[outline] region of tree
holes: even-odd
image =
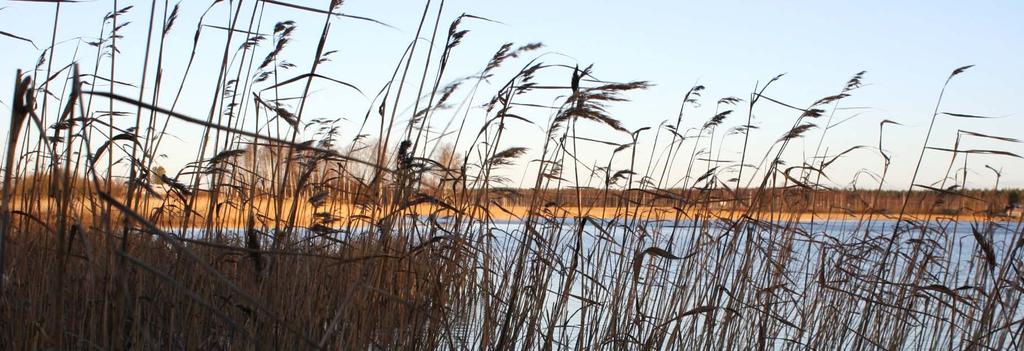
[[[441,189],[442,194],[446,194],[445,188],[450,187],[458,188],[461,181],[463,181],[462,176],[463,160],[461,154],[456,151],[453,144],[445,143],[438,148],[435,152],[435,158],[440,165],[446,169],[439,170],[437,184]]]
[[[162,166],[156,166],[150,174],[150,183],[160,185],[164,184],[163,178],[166,174],[166,169]]]

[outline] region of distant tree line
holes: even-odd
[[[729,190],[725,189],[706,190],[682,189],[632,189],[628,190],[574,189],[542,190],[538,194],[544,205],[575,207],[581,200],[584,207],[613,207],[628,203],[635,206],[676,207],[685,208],[706,208],[714,210],[728,210],[736,208],[746,208],[751,205],[756,209],[766,211],[834,213],[871,211],[879,213],[898,213],[903,205],[905,191],[889,190],[876,191],[870,190],[812,190],[796,188],[775,188],[762,190],[752,189]],[[1020,207],[1020,189],[994,190],[935,191],[931,190],[915,190],[908,195],[906,213],[973,214],[1001,214]],[[514,195],[500,199],[502,205],[517,206],[528,205],[532,194],[531,190],[505,189]]]

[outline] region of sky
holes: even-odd
[[[853,74],[865,70],[864,86],[842,101],[834,121],[845,121],[828,129],[817,127],[787,148],[787,161],[812,156],[823,131],[830,156],[855,145],[878,145],[879,122],[888,119],[902,124],[886,126],[882,147],[894,157],[885,187],[907,188],[943,84],[952,70],[965,65],[977,65],[950,82],[938,111],[1000,117],[991,119],[963,119],[939,116],[928,146],[951,148],[959,130],[1019,139],[1024,129],[1024,62],[1024,1],[834,1],[706,1],[496,1],[448,0],[442,10],[441,35],[455,17],[464,12],[496,21],[468,20],[461,27],[471,30],[454,54],[445,82],[477,73],[503,42],[543,42],[544,49],[504,66],[475,99],[483,100],[528,60],[539,55],[544,62],[593,67],[595,76],[608,81],[650,80],[652,88],[627,94],[630,101],[612,105],[608,111],[629,130],[675,122],[683,94],[696,84],[707,86],[698,104],[685,109],[683,128],[698,127],[714,114],[715,101],[728,95],[748,99],[752,90],[777,75],[785,73],[764,95],[797,106],[806,106],[823,97],[836,94]],[[332,18],[327,50],[338,50],[322,68],[322,74],[359,86],[366,96],[337,85],[318,81],[302,118],[342,118],[342,139],[354,137],[376,92],[384,86],[415,33],[426,2],[348,0],[340,11],[377,20],[392,27],[348,18]],[[74,60],[90,70],[95,66],[95,49],[84,43],[97,38],[104,15],[114,7],[113,1],[86,1],[62,4],[55,35],[52,28],[56,4],[10,1],[0,3],[0,30],[30,39],[40,48],[48,47],[54,34],[53,70]],[[207,27],[201,33],[196,60],[175,111],[205,118],[214,99],[214,84],[227,33]],[[324,17],[266,3],[259,32],[270,33],[277,21],[296,20],[297,30],[282,57],[298,66],[281,78],[297,75],[310,66]],[[174,91],[183,75],[200,16],[213,1],[182,0],[180,16],[166,43],[163,90]],[[117,81],[140,81],[150,7],[150,1],[119,2],[118,6],[136,5],[121,18],[131,22],[119,42]],[[755,161],[793,125],[797,112],[763,101],[755,107],[750,141]],[[1004,170],[999,187],[1024,187],[1024,160],[1006,156],[970,155],[967,187],[992,188],[996,177],[984,165]],[[857,150],[829,167],[829,182],[845,188],[855,179],[861,187],[872,187],[868,172],[880,173],[882,161],[877,152]],[[176,170],[194,159],[201,128],[176,121],[171,124],[161,164]],[[14,77],[16,69],[32,70],[43,51],[24,42],[0,36],[0,77]],[[550,112],[530,109],[523,114],[537,125],[511,125],[505,141],[509,146],[529,146],[534,159],[538,151]],[[950,163],[950,153],[929,150],[926,154],[917,184],[938,184]],[[1003,150],[1024,156],[1024,145],[969,136],[961,140],[961,148]],[[628,135],[592,124],[581,126],[580,134],[618,143],[628,142]],[[586,162],[602,165],[613,147],[595,144],[584,146],[579,155]],[[212,7],[203,23],[224,26],[228,21],[228,8],[238,2],[223,2]],[[530,181],[535,165],[525,161],[504,171],[517,185]],[[0,125],[8,126],[11,84],[0,84]],[[722,125],[728,127],[745,123],[747,109],[744,101]],[[738,159],[740,137],[730,135],[722,159]],[[638,154],[648,158],[655,132],[642,133]],[[484,122],[484,112],[476,108],[464,130],[475,131]],[[544,82],[566,84],[570,70],[543,76]],[[329,1],[287,1],[322,10]],[[556,96],[539,94],[531,99],[549,105]],[[174,98],[166,94],[156,104],[169,108]],[[117,87],[119,94],[138,95],[136,88]],[[407,120],[412,98],[400,104]],[[678,179],[686,163],[678,163],[672,170]],[[270,46],[264,43],[256,55],[263,58]],[[164,10],[164,0],[159,0],[156,9],[158,17]],[[434,128],[445,128],[446,120],[434,120]],[[245,1],[243,14],[248,15],[253,2]],[[435,15],[439,1],[432,2],[429,14]]]

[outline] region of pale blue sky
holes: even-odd
[[[650,80],[656,87],[628,95],[632,100],[610,109],[630,130],[675,119],[681,95],[695,83],[707,85],[702,107],[691,109],[683,128],[698,126],[711,116],[715,100],[727,96],[748,97],[754,85],[781,73],[788,73],[767,92],[769,96],[801,107],[838,91],[852,74],[866,69],[865,86],[842,104],[867,107],[859,116],[829,131],[828,146],[832,153],[857,144],[877,145],[878,122],[889,118],[905,125],[886,129],[886,148],[895,154],[889,184],[903,188],[907,184],[941,85],[951,70],[967,64],[978,65],[952,82],[941,111],[1005,117],[991,120],[953,120],[941,117],[930,145],[949,148],[958,129],[1019,138],[1024,130],[1024,60],[1024,3],[1017,1],[860,1],[838,2],[804,1],[771,2],[761,1],[487,1],[449,0],[441,26],[462,12],[495,19],[503,24],[467,21],[462,28],[472,30],[454,56],[448,80],[478,71],[503,42],[544,42],[547,62],[594,64],[596,75],[607,80]],[[424,2],[349,0],[341,11],[373,18],[394,25],[397,30],[344,18],[334,20],[327,48],[340,51],[321,72],[359,86],[371,96],[387,81],[396,61],[415,31]],[[71,39],[80,36],[96,38],[103,15],[111,10],[113,1],[89,1],[62,6],[55,62],[63,66],[78,49],[79,63],[92,69],[94,49]],[[211,29],[203,31],[197,65],[177,110],[203,118],[212,100],[212,75],[217,70],[225,33]],[[269,33],[276,21],[291,19],[299,23],[293,42],[283,56],[300,67],[282,77],[294,76],[309,66],[323,18],[268,4],[260,32]],[[6,1],[0,11],[0,30],[28,37],[40,47],[49,45],[54,4]],[[327,84],[317,85],[305,118],[346,117],[353,121],[343,125],[343,139],[352,138],[370,100]],[[199,17],[211,1],[183,0],[182,13],[168,43],[165,91],[173,91],[183,70]],[[123,19],[132,21],[119,47],[117,80],[138,82],[150,1],[119,2],[137,5]],[[41,53],[29,44],[0,37],[0,78],[0,102],[9,110],[10,82],[16,68],[31,69]],[[1000,186],[1024,187],[1024,161],[1005,157],[971,156],[968,186],[991,187],[994,179],[984,164],[1005,170]],[[756,159],[791,126],[796,114],[765,102],[754,110],[759,127],[751,136]],[[160,161],[173,169],[193,158],[199,128],[175,122],[168,131],[179,138],[168,140],[168,159]],[[834,182],[845,186],[861,167],[880,172],[879,156],[869,152],[854,152],[830,170]],[[929,152],[919,183],[939,181],[949,161],[949,154]],[[507,140],[508,145],[539,147],[542,133],[535,128],[518,126]],[[970,139],[963,146],[975,149],[994,148],[1024,155],[1024,145]],[[801,153],[813,153],[821,128],[790,147],[792,161]],[[591,136],[624,143],[627,137],[594,125],[582,129]],[[217,5],[207,18],[208,24],[226,24],[226,3]],[[597,146],[580,154],[602,164],[611,148]],[[729,127],[745,122],[746,107],[741,107],[722,125]],[[535,110],[529,119],[543,125],[550,116]],[[288,1],[322,9],[328,1]],[[508,172],[517,181],[529,168],[521,165]],[[722,158],[739,151],[735,136]],[[467,130],[478,128],[483,117],[479,115]],[[7,129],[9,113],[3,112],[0,122]],[[256,55],[261,58],[270,47],[265,44]],[[840,113],[836,119],[848,118],[853,112]],[[136,90],[124,89],[122,94],[137,95]],[[496,76],[496,85],[508,74]],[[508,69],[524,64],[517,60]],[[159,105],[170,105],[170,96]]]

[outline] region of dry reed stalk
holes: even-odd
[[[705,87],[696,85],[684,94],[676,118],[649,130],[608,111],[648,82],[604,82],[594,69],[537,52],[541,44],[503,44],[474,74],[452,80],[468,24],[495,21],[467,14],[453,17],[444,40],[437,40],[449,10],[443,2],[424,2],[417,29],[354,131],[338,119],[313,117],[313,79],[347,94],[362,94],[363,89],[326,73],[336,38],[328,36],[339,20],[388,26],[344,11],[340,0],[316,8],[283,1],[264,1],[212,2],[198,18],[183,18],[193,4],[150,1],[133,10],[117,2],[101,23],[93,63],[92,73],[54,61],[54,38],[62,17],[55,13],[50,45],[35,68],[47,77],[18,77],[5,161],[0,228],[0,343],[15,348],[87,348],[540,349],[711,349],[1012,348],[1020,346],[1024,312],[1016,267],[1022,264],[1022,220],[998,216],[1014,189],[999,189],[1000,169],[992,189],[963,189],[980,160],[1020,157],[1011,150],[974,148],[976,140],[1017,146],[1019,139],[960,129],[952,147],[931,145],[931,129],[920,152],[950,152],[950,162],[938,182],[925,184],[919,159],[912,184],[903,191],[888,191],[893,161],[882,134],[900,122],[881,120],[877,145],[836,146],[827,130],[857,115],[839,105],[862,85],[863,71],[852,76],[838,93],[799,106],[765,94],[782,76],[756,85],[749,99],[721,98],[703,122],[692,118]],[[203,127],[195,158],[178,172],[163,172],[160,159],[172,121]],[[753,117],[765,101],[793,113],[793,123],[768,145],[755,144]],[[174,25],[196,21],[192,50],[182,72],[165,73],[165,45],[175,34]],[[313,53],[292,52],[306,21],[271,22],[271,12],[315,16],[320,32]],[[836,188],[832,167],[867,152],[878,152],[880,163],[864,162],[850,189]],[[193,89],[213,92],[206,115],[197,119],[178,110]],[[149,34],[139,52],[116,49],[135,34],[124,29],[132,17],[145,17]],[[144,59],[138,81],[124,82],[125,54]],[[937,105],[931,117],[983,121],[986,116],[942,111]],[[523,146],[520,127],[536,126],[543,143]],[[796,140],[817,137],[812,156],[795,156]],[[509,180],[512,165],[531,167],[522,187]],[[219,62],[204,63],[196,58],[210,46],[221,48]],[[61,79],[73,85],[57,95],[48,92]],[[746,121],[733,122],[729,116],[746,112]],[[312,53],[301,66],[288,61]],[[207,68],[217,79],[194,76]],[[227,36],[201,35],[211,29]]]

